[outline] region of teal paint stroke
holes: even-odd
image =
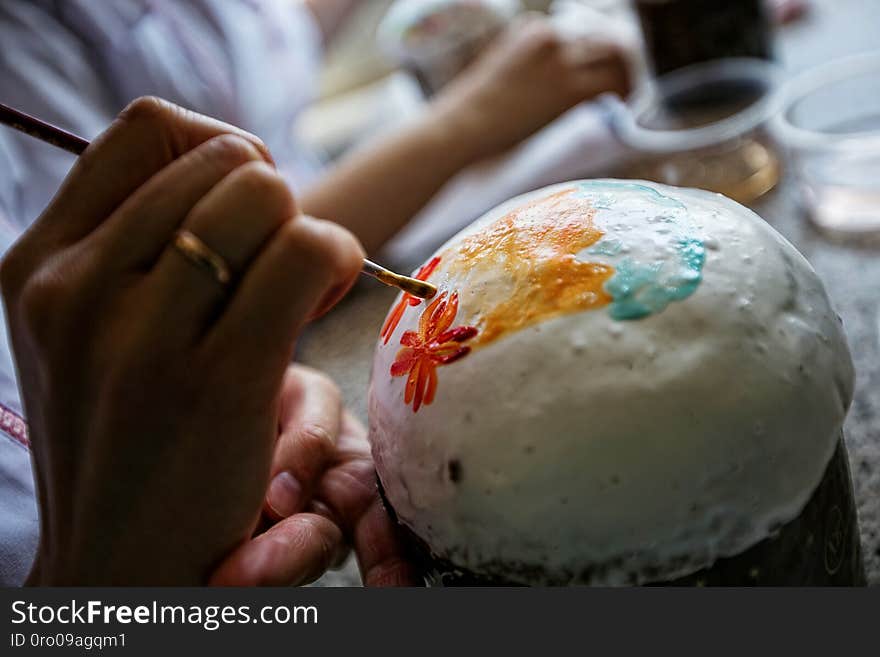
[[[682,209],[686,209],[683,203],[677,200],[662,194],[654,188],[636,183],[627,182],[601,181],[600,180],[579,182],[577,196],[587,196],[593,199],[596,209],[609,209],[614,202],[613,193],[619,191],[634,191],[647,193],[655,204]],[[596,192],[607,191],[607,195],[596,197]]]
[[[604,237],[588,249],[587,248],[587,253],[594,255],[598,255],[617,256],[623,249],[623,242],[617,238],[612,238]]]
[[[607,235],[587,250],[588,254],[606,256],[615,269],[614,275],[603,286],[613,300],[609,307],[610,317],[619,321],[640,319],[661,312],[672,302],[684,300],[695,292],[701,282],[706,253],[702,240],[692,236],[686,208],[682,202],[664,195],[651,187],[637,183],[609,181],[587,181],[578,184],[577,194],[589,197],[597,210],[608,210],[616,203],[615,192],[628,191],[648,195],[650,203],[675,210],[646,219],[655,235],[661,235],[669,247],[664,254],[649,262],[642,262],[625,255],[626,244],[619,236]]]
[[[659,262],[640,264],[628,258],[621,261],[615,268],[615,273],[605,284],[604,289],[613,299],[609,311],[614,320],[635,320],[663,311],[671,302],[685,299],[695,292],[702,279],[702,268],[705,261],[705,248],[700,240],[693,238],[681,238],[675,245],[678,262]]]

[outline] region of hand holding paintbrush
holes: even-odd
[[[363,251],[353,235],[338,225],[297,214],[295,200],[259,140],[232,127],[150,98],[134,102],[72,167],[58,193],[31,227],[8,249],[0,267],[0,282],[32,449],[43,531],[30,581],[36,584],[205,584],[220,563],[219,583],[300,583],[312,580],[353,545],[368,579],[391,568],[408,581],[391,523],[375,497],[374,474],[362,431],[346,422],[332,382],[289,365],[298,333],[309,318],[332,305],[351,286],[363,264]],[[278,472],[286,472],[301,485],[290,506],[274,506]],[[266,505],[274,511],[272,526],[254,537],[254,527]],[[345,486],[317,490],[330,470],[344,476]],[[312,502],[334,510],[332,519],[310,512]],[[224,287],[230,272],[236,272],[235,286]]]
[[[82,154],[89,145],[88,140],[4,104],[0,103],[0,122],[10,127],[78,156]],[[175,238],[175,245],[181,253],[198,265],[210,270],[221,284],[227,284],[231,278],[231,272],[222,257],[212,251],[208,246],[192,233],[188,231],[181,231]],[[362,273],[372,277],[387,285],[392,286],[420,298],[432,298],[438,290],[429,283],[393,272],[364,258]]]

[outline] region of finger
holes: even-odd
[[[340,570],[344,568],[350,557],[352,552],[349,548],[347,548],[339,553],[339,557],[336,562],[331,565],[329,569],[332,570]]]
[[[346,550],[342,533],[338,527],[327,519],[315,514],[297,514],[275,525],[267,531],[242,545],[224,560],[210,578],[209,584],[216,586],[296,586],[310,583],[318,578],[339,560],[339,553]]]
[[[225,354],[226,365],[236,371],[247,370],[264,372],[264,381],[276,390],[292,353],[294,340],[303,323],[318,310],[334,302],[352,286],[362,265],[363,251],[352,234],[335,224],[306,217],[299,217],[282,225],[265,246],[241,281],[225,310],[205,339],[205,350],[211,354]]]
[[[228,133],[211,138],[180,157],[153,176],[120,206],[107,221],[95,231],[94,239],[100,251],[113,254],[114,260],[111,264],[123,268],[142,269],[153,265],[178,228],[197,203],[219,183],[237,168],[250,162],[268,162],[266,155],[249,140],[236,133]]]
[[[375,470],[365,429],[347,410],[343,416],[334,456],[334,461],[323,475],[314,495],[315,500],[325,505],[330,511],[328,517],[336,521],[350,537],[354,535],[354,530],[358,520],[364,513],[377,495]]]
[[[423,581],[409,554],[407,543],[400,530],[384,509],[376,485],[375,472],[364,429],[350,414],[346,413],[337,447],[337,462],[322,478],[316,497],[330,508],[336,521],[352,542],[358,561],[364,584],[370,586],[399,586],[422,585]]]
[[[181,226],[193,234],[226,263],[233,275],[244,272],[265,244],[282,225],[296,215],[296,204],[285,180],[264,162],[251,162],[237,168],[213,188],[195,205]],[[149,284],[154,313],[158,318],[174,317],[178,326],[176,337],[188,343],[202,333],[227,298],[228,290],[215,279],[215,273],[192,263],[172,242],[168,244],[151,274]]]
[[[335,524],[341,529],[339,520],[335,513],[324,503],[316,499],[311,499],[306,510],[309,513],[313,513],[324,517]],[[351,551],[348,541],[346,541],[346,549],[340,551],[336,562],[330,566],[331,569],[337,569],[343,567],[349,556]]]
[[[103,134],[96,138],[80,157],[51,204],[51,208],[62,208],[64,212],[49,212],[35,224],[48,242],[70,243],[90,232],[103,221],[129,196],[152,176],[178,157],[211,138],[224,133],[234,133],[249,141],[271,162],[271,157],[263,143],[255,136],[222,122],[199,115],[157,98],[145,97],[133,101]]]
[[[407,586],[422,586],[424,582],[410,556],[399,527],[395,525],[387,513],[380,499],[377,497],[359,520],[355,530],[354,547],[364,586],[376,587]]]
[[[575,75],[575,87],[580,90],[584,100],[600,93],[609,92],[625,97],[630,92],[629,70],[624,57],[619,50],[613,47],[607,47],[592,53],[581,62]]]
[[[305,509],[321,476],[333,457],[341,423],[342,403],[338,388],[329,378],[313,369],[298,365],[288,368],[282,388],[280,404],[280,435],[276,445],[270,483],[266,497],[265,510],[274,520],[286,518]]]
[[[608,61],[618,52],[616,46],[611,43],[584,36],[572,36],[562,40],[563,47],[561,53],[567,64],[573,69],[592,67]]]
[[[528,10],[518,14],[512,18],[505,30],[499,36],[503,39],[515,40],[522,37],[523,34],[529,34],[535,32],[545,31],[555,33],[546,16],[538,11]]]

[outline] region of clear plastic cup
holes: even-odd
[[[644,156],[637,159],[628,175],[668,184],[704,189],[721,193],[742,203],[749,203],[773,188],[780,177],[780,163],[766,129],[773,112],[773,99],[781,75],[778,66],[768,61],[755,58],[732,58],[691,65],[651,80],[633,93],[626,103],[610,101],[612,126],[618,137],[628,146]]]
[[[772,123],[773,134],[788,152],[791,167],[800,192],[798,196],[808,216],[819,229],[833,237],[862,240],[880,238],[880,51],[835,60],[807,71],[789,81],[779,90],[776,115]]]

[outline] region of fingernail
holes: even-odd
[[[288,471],[282,471],[274,477],[269,487],[267,497],[267,501],[273,512],[282,518],[286,518],[292,515],[297,511],[302,492],[301,486],[297,479]]]

